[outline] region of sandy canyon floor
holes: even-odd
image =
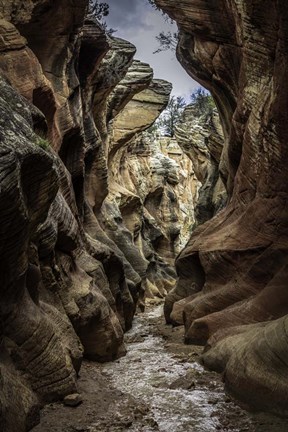
[[[283,432],[288,430],[288,420],[277,418],[262,414],[252,414],[242,409],[225,394],[220,376],[204,370],[197,361],[203,347],[187,346],[182,343],[183,335],[183,327],[173,328],[164,324],[162,313],[162,305],[148,307],[145,313],[139,314],[135,317],[133,328],[126,335],[127,355],[113,363],[100,364],[85,361],[82,367],[79,382],[79,390],[83,400],[82,404],[74,408],[65,406],[60,403],[50,404],[42,412],[40,424],[32,432],[143,432],[212,432],[216,431],[235,432]]]

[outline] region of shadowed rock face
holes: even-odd
[[[75,390],[75,374],[68,348],[73,345],[64,334],[62,342],[47,311],[43,308],[39,300],[38,287],[41,278],[39,269],[29,262],[29,246],[32,241],[37,241],[37,226],[45,220],[50,206],[56,196],[59,186],[56,166],[51,155],[35,145],[37,137],[33,132],[34,119],[43,117],[39,111],[18,94],[1,77],[1,96],[0,100],[1,120],[0,132],[1,136],[1,298],[0,312],[1,316],[1,378],[0,417],[3,430],[25,430],[23,424],[25,420],[28,428],[35,424],[39,402],[35,394],[42,398],[58,396]],[[15,413],[11,412],[11,395],[15,401]],[[80,345],[78,351],[74,349],[74,357],[81,356]],[[65,323],[65,317],[58,320]],[[21,369],[27,371],[24,376]],[[31,173],[31,166],[35,167]],[[14,356],[15,362],[11,361]]]
[[[243,0],[231,3],[225,0],[185,0],[178,2],[176,7],[172,0],[157,0],[157,4],[177,20],[180,30],[180,41],[176,54],[188,73],[211,91],[218,105],[225,138],[219,169],[228,188],[229,200],[225,210],[196,230],[176,262],[179,280],[176,290],[165,306],[168,321],[175,301],[185,298],[184,316],[187,342],[208,342],[211,348],[204,356],[204,363],[210,367],[224,372],[227,389],[235,395],[254,407],[287,414],[287,317],[288,307],[287,286],[287,237],[288,221],[287,204],[287,101],[288,29],[287,24],[288,12],[286,2]]]
[[[3,432],[20,432],[28,430],[39,420],[39,406],[47,401],[58,399],[77,390],[76,376],[80,368],[83,355],[96,361],[109,361],[124,354],[123,332],[130,328],[137,301],[147,285],[147,261],[134,244],[131,234],[115,216],[119,210],[118,204],[109,207],[108,198],[113,187],[113,179],[108,174],[108,153],[116,141],[108,135],[112,130],[111,124],[136,97],[137,92],[141,95],[141,116],[147,110],[147,118],[140,123],[136,120],[129,139],[152,124],[168,102],[171,86],[163,81],[152,81],[152,71],[149,66],[133,60],[136,48],[128,42],[107,36],[99,24],[91,17],[85,18],[88,2],[83,0],[77,2],[40,0],[24,2],[12,1],[0,1],[0,165],[1,253],[0,352],[0,422]],[[104,218],[109,214],[109,222]],[[127,143],[122,139],[121,146]]]
[[[1,77],[1,194],[1,270],[1,384],[0,409],[1,425],[4,431],[28,430],[37,421],[40,403],[60,398],[76,391],[76,375],[79,370],[84,351],[86,356],[102,361],[117,357],[124,352],[123,335],[126,320],[131,321],[135,306],[127,286],[121,261],[116,271],[118,279],[113,288],[108,281],[109,277],[104,268],[104,262],[113,261],[113,252],[89,244],[83,229],[77,207],[81,210],[84,200],[80,185],[84,185],[84,133],[82,105],[76,71],[68,62],[75,62],[79,53],[79,40],[67,48],[69,54],[62,53],[61,61],[65,63],[61,72],[56,58],[54,67],[45,77],[43,70],[47,58],[36,58],[37,50],[32,43],[29,48],[30,29],[29,22],[42,22],[38,14],[42,11],[36,7],[26,10],[20,26],[17,16],[17,6],[15,1],[11,6],[13,19],[23,30],[27,40],[21,36],[12,22],[1,19],[1,74],[9,80],[13,88]],[[85,10],[84,3],[80,21],[75,23],[80,7],[75,10],[71,7],[69,19],[75,24],[67,27],[63,19],[63,43],[67,44],[77,26],[82,25]],[[62,159],[50,148],[47,138],[58,149]],[[116,306],[115,289],[119,291],[118,300],[122,308]],[[11,399],[15,400],[14,411],[11,407]],[[75,157],[79,158],[79,167],[75,163]]]

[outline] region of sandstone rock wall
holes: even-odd
[[[190,159],[194,168],[196,177],[201,185],[198,198],[195,207],[195,211],[197,224],[201,224],[210,219],[225,206],[227,198],[226,190],[219,171],[219,165],[223,148],[224,139],[223,132],[218,113],[216,109],[207,112],[202,114],[198,113],[193,104],[185,106],[181,121],[176,127],[175,133],[177,142],[184,152]]]
[[[232,2],[225,0],[183,0],[176,3],[171,0],[155,0],[179,24],[180,39],[177,51],[178,58],[189,74],[211,91],[218,107],[225,138],[219,166],[221,177],[227,188],[229,197],[227,207],[213,218],[196,229],[188,244],[177,259],[178,284],[172,295],[168,297],[166,304],[166,318],[170,320],[173,307],[183,308],[187,342],[208,344],[209,349],[205,354],[203,360],[206,365],[224,373],[226,386],[231,393],[254,407],[287,414],[287,323],[288,301],[286,284],[287,278],[287,229],[288,223],[287,204],[287,99],[287,52],[288,44],[287,33],[288,11],[286,2],[243,0]]]
[[[77,390],[77,377],[83,356],[98,361],[112,360],[124,354],[123,332],[131,327],[136,305],[145,294],[163,296],[173,285],[176,277],[171,264],[182,240],[176,218],[184,218],[188,232],[194,209],[178,210],[181,202],[177,197],[187,184],[189,200],[196,191],[194,183],[184,172],[190,165],[182,154],[175,159],[146,143],[141,133],[155,121],[168,102],[172,85],[162,80],[153,80],[153,72],[149,66],[134,59],[135,47],[127,41],[107,36],[101,26],[92,18],[87,16],[87,0],[72,2],[66,0],[0,1],[0,146],[1,160],[0,179],[1,253],[0,294],[0,425],[3,432],[26,431],[39,421],[39,407],[47,401],[59,399]],[[153,215],[153,203],[159,198],[163,199],[162,216],[158,222]],[[138,157],[133,180],[125,175],[142,146],[145,156]],[[145,191],[138,178],[144,170],[149,180]],[[150,159],[154,161],[153,173],[150,167]]]
[[[181,150],[174,139],[153,136],[149,133],[139,135],[135,138],[117,154],[112,164],[111,171],[114,181],[106,203],[111,208],[113,202],[119,210],[118,217],[122,218],[123,224],[129,232],[133,242],[146,262],[147,282],[146,297],[164,297],[174,284],[175,280],[174,259],[188,240],[195,221],[194,208],[198,195],[198,182],[195,176],[192,163]]]

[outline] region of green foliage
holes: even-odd
[[[157,134],[173,137],[175,133],[175,128],[182,119],[183,112],[186,105],[184,98],[180,97],[172,96],[167,106],[167,107],[156,121],[147,131],[151,135],[153,136]],[[196,117],[200,117],[204,116],[208,118],[216,107],[213,99],[211,95],[205,90],[200,87],[190,96],[192,108],[194,108],[193,111]]]
[[[184,98],[177,96],[179,97],[172,96],[166,108],[158,119],[157,124],[158,128],[160,128],[166,136],[173,137],[175,132],[175,127],[181,119],[183,111],[186,105]]]
[[[145,131],[150,135],[154,135],[159,133],[159,129],[158,122],[157,120]]]
[[[97,0],[89,0],[88,14],[89,16],[94,18],[101,23],[101,24],[104,28],[105,32],[110,36],[117,31],[117,30],[110,28],[107,27],[107,24],[104,19],[106,17],[109,15],[109,5],[105,2],[100,2]]]
[[[216,107],[213,99],[211,95],[201,88],[199,87],[190,97],[192,105],[193,105],[195,110],[195,114],[198,116],[206,115],[206,116],[211,114],[214,108]]]
[[[37,136],[35,143],[36,145],[40,147],[44,150],[48,150],[50,147],[50,145],[47,139],[45,139],[39,136]]]
[[[166,32],[163,31],[159,33],[159,35],[155,37],[159,44],[159,48],[153,52],[153,54],[160,53],[160,52],[170,50],[174,52],[176,49],[178,42],[178,34],[179,33],[170,31]],[[161,11],[162,15],[164,16],[165,20],[166,21],[170,22],[172,25],[173,21],[173,20],[169,18],[170,17],[155,4],[155,0],[147,0],[148,3],[156,10]]]

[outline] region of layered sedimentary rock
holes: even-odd
[[[201,114],[196,110],[193,104],[185,107],[181,120],[176,127],[175,133],[178,144],[191,160],[197,178],[201,185],[195,209],[196,220],[198,224],[203,223],[210,219],[225,205],[226,199],[226,190],[221,178],[219,167],[224,141],[222,128],[219,120],[219,116],[216,109],[205,112]]]
[[[191,161],[191,166],[195,176],[198,181],[198,191],[196,200],[194,199],[195,222],[192,229],[195,230],[197,226],[202,224],[213,217],[224,207],[227,200],[227,196],[226,189],[222,180],[219,165],[223,148],[224,141],[222,128],[217,110],[212,108],[199,110],[195,104],[186,105],[180,120],[175,129],[175,136],[178,144]],[[183,311],[186,305],[191,300],[189,296],[179,300],[175,291],[171,291],[166,298],[166,303],[165,307],[167,320],[175,325],[183,325]],[[191,205],[192,201],[187,200],[187,205]],[[171,313],[172,304],[173,308]]]
[[[125,282],[123,266],[118,269],[119,281],[124,280],[116,286],[120,292],[122,310],[117,309],[115,296],[103,263],[110,260],[113,252],[88,242],[83,231],[77,207],[81,202],[80,191],[73,182],[84,170],[84,157],[80,157],[84,151],[83,132],[79,83],[75,82],[75,88],[67,86],[71,76],[64,75],[61,85],[43,74],[39,60],[12,24],[5,21],[2,27],[4,44],[1,59],[3,63],[2,74],[13,84],[14,90],[5,80],[1,78],[1,130],[2,168],[1,191],[2,209],[1,213],[2,229],[1,337],[1,425],[5,431],[28,430],[37,419],[40,403],[58,398],[76,391],[76,375],[79,370],[83,353],[88,357],[104,360],[113,358],[124,352],[123,339],[123,326],[117,315],[130,320],[135,306]],[[62,161],[49,146],[48,137],[57,150],[59,138],[66,147],[68,130],[71,132],[70,151],[66,151]],[[73,153],[79,156],[79,169],[69,157]],[[81,139],[73,149],[74,133]],[[11,400],[16,397],[15,412],[11,407]],[[14,42],[17,37],[22,44],[16,47]],[[79,51],[73,46],[76,57]]]
[[[175,283],[174,259],[180,250],[178,246],[184,231],[189,232],[194,221],[194,203],[197,193],[197,182],[193,176],[193,170],[190,170],[191,164],[175,143],[179,155],[180,165],[164,154],[168,149],[168,142],[164,147],[150,134],[140,133],[152,125],[168,102],[172,85],[162,80],[152,80],[151,69],[145,64],[134,62],[129,69],[126,76],[113,91],[109,101],[111,119],[108,128],[110,137],[108,155],[108,163],[110,184],[109,193],[102,206],[100,220],[102,227],[123,253],[133,268],[142,277],[142,291],[149,297],[157,296],[163,298]],[[191,202],[190,210],[186,213],[181,207],[187,197]],[[121,96],[127,103],[119,113],[117,108],[121,103]],[[143,84],[149,80],[149,86],[143,90]],[[187,186],[187,196],[182,191]],[[130,87],[129,75],[132,79]],[[186,223],[181,226],[184,218]],[[137,87],[139,92],[134,94]]]
[[[164,297],[175,283],[174,259],[188,239],[195,221],[194,212],[194,207],[198,194],[198,182],[195,176],[191,162],[180,149],[175,140],[169,138],[157,137],[150,133],[145,133],[138,136],[116,154],[111,167],[114,182],[106,201],[107,206],[111,210],[113,205],[119,209],[117,217],[122,219],[123,225],[129,233],[133,244],[140,253],[138,264],[141,259],[147,278],[146,297]],[[118,241],[122,239],[118,229],[117,233]],[[106,221],[111,220],[106,215]]]
[[[108,36],[96,20],[87,14],[88,0],[78,2],[41,0],[25,1],[0,1],[0,141],[1,162],[0,183],[1,232],[0,371],[0,423],[2,432],[27,431],[39,420],[39,407],[48,401],[59,399],[77,391],[77,377],[83,357],[99,361],[109,361],[124,354],[123,333],[131,327],[136,306],[146,294],[162,296],[174,285],[175,277],[172,262],[194,219],[193,206],[181,208],[183,199],[193,199],[198,194],[193,172],[189,177],[190,163],[183,152],[171,158],[168,147],[146,143],[142,132],[153,123],[168,103],[172,85],[162,80],[154,80],[151,67],[134,59],[136,49],[132,44],[121,39]],[[161,197],[162,215],[158,220],[155,206]],[[184,231],[177,225],[176,217],[182,218]],[[141,184],[141,175],[146,175],[147,185]]]
[[[114,119],[112,129],[109,153],[109,160],[113,157],[115,151],[127,143],[138,133],[146,129],[153,124],[168,103],[170,94],[172,89],[172,85],[162,80],[152,80],[148,88],[147,88],[133,97],[117,117]]]
[[[168,321],[175,301],[188,297],[184,311],[187,342],[208,342],[210,349],[204,356],[204,363],[210,367],[224,372],[226,387],[233,394],[256,408],[264,408],[274,412],[287,413],[287,323],[288,301],[286,285],[287,275],[287,156],[287,70],[287,26],[288,10],[285,2],[243,0],[232,3],[225,0],[206,1],[182,0],[176,4],[170,0],[158,0],[155,2],[177,20],[180,31],[180,40],[176,55],[190,75],[210,90],[218,106],[225,137],[225,141],[220,163],[220,172],[227,186],[229,200],[225,210],[198,228],[193,234],[187,246],[180,255],[177,262],[179,281],[173,297],[167,304],[166,311]]]

